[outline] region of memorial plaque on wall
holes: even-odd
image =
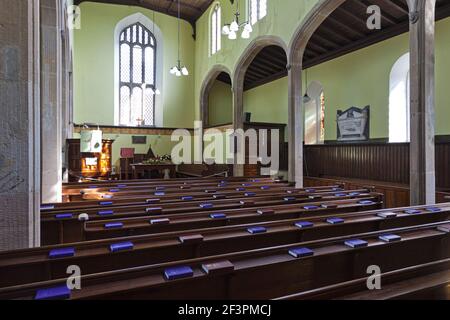
[[[357,107],[352,107],[344,111],[338,110],[337,113],[337,133],[338,141],[364,141],[369,140],[370,128],[369,126],[370,122],[370,106],[367,106],[362,109]]]
[[[145,136],[132,136],[132,144],[147,144],[147,137]]]

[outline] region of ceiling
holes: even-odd
[[[83,2],[87,1],[111,4],[115,4],[133,6],[138,6],[142,7],[176,17],[177,15],[177,0],[74,0],[74,4],[78,5]],[[189,22],[194,26],[197,20],[208,8],[212,4],[214,0],[180,0],[180,14],[181,18]]]
[[[409,21],[408,8],[405,0],[347,0],[327,18],[313,35],[308,44],[305,53],[303,63],[304,67],[307,68],[338,57],[348,53],[401,34],[409,30]],[[381,8],[382,16],[381,25],[381,30],[368,30],[366,23],[368,16],[366,12],[368,6],[377,5]],[[450,16],[450,1],[446,0],[436,0],[437,9],[436,14],[436,19],[441,19]]]
[[[304,56],[303,67],[308,68],[371,45],[409,31],[409,18],[406,0],[347,0],[326,19],[313,35],[307,45]],[[245,79],[244,89],[248,90],[286,76],[286,56],[283,49],[275,45],[262,50],[249,67]],[[382,30],[368,30],[366,23],[368,16],[366,9],[371,5],[377,5],[381,8],[382,16]],[[436,0],[437,9],[436,14],[437,20],[450,16],[450,0]]]

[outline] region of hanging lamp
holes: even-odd
[[[181,67],[180,52],[180,23],[181,19],[180,14],[180,0],[178,0],[178,57],[177,64],[173,67],[170,69],[170,73],[178,77],[184,76],[188,76],[189,72],[186,66]]]
[[[235,15],[234,13],[235,18],[233,22],[229,24],[225,24],[223,27],[222,32],[225,35],[227,35],[229,40],[233,40],[237,39],[237,35],[240,30],[242,30],[241,37],[244,39],[249,39],[253,29],[250,22],[248,21],[240,24],[239,21],[240,14],[239,7],[239,0],[237,0],[236,3],[236,10]]]

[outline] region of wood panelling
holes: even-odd
[[[409,144],[405,143],[401,144],[389,144],[369,143],[367,144],[350,144],[305,146],[304,152],[305,166],[305,175],[313,177],[343,177],[353,179],[359,179],[381,181],[409,185]],[[437,187],[443,189],[450,189],[450,173],[449,169],[450,151],[450,142],[443,142],[441,143],[436,143],[436,177]]]
[[[351,190],[367,188],[374,192],[380,193],[384,195],[384,206],[387,208],[392,208],[405,207],[410,205],[410,194],[409,186],[406,184],[398,184],[379,181],[373,181],[356,179],[340,178],[326,178],[304,177],[304,183],[305,187],[311,187],[341,184],[346,190]],[[441,203],[450,201],[446,197],[450,196],[450,193],[438,192],[436,194],[436,199],[437,203]]]

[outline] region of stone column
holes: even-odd
[[[244,130],[243,113],[243,81],[238,84],[233,84],[232,93],[233,97],[232,102],[233,100],[233,127],[235,131],[240,129]],[[234,170],[234,176],[239,177],[244,176],[244,164],[238,164],[237,161],[239,157],[236,154],[236,145],[234,153],[235,151],[234,167],[233,172]],[[245,152],[245,149],[241,151]]]
[[[41,152],[42,174],[42,181],[41,194],[43,203],[58,202],[62,201],[62,60],[61,31],[60,0],[41,0],[40,12],[41,16],[41,98]]]
[[[0,250],[8,250],[38,246],[40,242],[40,91],[40,57],[39,0],[17,0],[13,1],[0,1],[0,143]]]
[[[302,67],[300,63],[294,63],[288,66],[288,142],[289,146],[288,163],[289,170],[288,175],[289,182],[294,183],[297,188],[303,188],[303,131],[304,121],[302,101]]]
[[[435,55],[434,50],[435,14],[435,0],[408,0],[410,12],[410,83],[411,101],[410,105],[411,115],[410,128],[411,132],[410,157],[410,173],[411,205],[434,204],[435,200],[435,88]]]

